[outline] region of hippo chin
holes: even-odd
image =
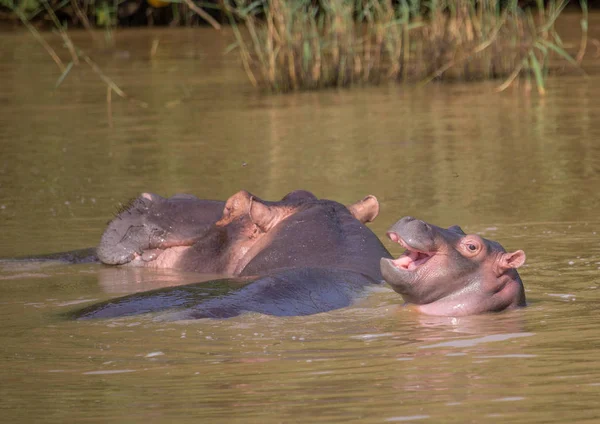
[[[526,305],[524,287],[516,269],[525,263],[525,254],[521,249],[508,254],[499,243],[472,234],[466,235],[459,226],[454,226],[444,229],[411,217],[403,217],[387,231],[388,238],[408,249],[398,259],[382,258],[380,262],[381,272],[385,281],[410,304],[414,304],[420,312],[431,315],[458,316],[500,311]]]

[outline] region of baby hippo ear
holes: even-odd
[[[372,195],[369,195],[360,201],[348,206],[347,207],[351,214],[362,223],[372,222],[378,215],[379,211],[379,203],[376,197]]]
[[[511,253],[504,253],[500,260],[500,266],[505,270],[510,269],[514,269],[518,268],[524,264],[526,259],[526,254],[522,250],[518,250]]]

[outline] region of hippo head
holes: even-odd
[[[192,195],[184,194],[178,194],[166,199],[154,193],[144,193],[120,209],[117,215],[109,223],[103,234],[97,250],[97,254],[102,263],[113,265],[122,265],[126,264],[141,265],[154,262],[166,249],[192,245],[220,218],[224,202],[208,200],[201,200]]]
[[[454,226],[444,229],[410,217],[404,217],[392,226],[387,233],[389,238],[407,249],[397,260],[381,258],[381,272],[385,281],[409,303],[416,305],[421,312],[432,315],[458,316],[497,311],[525,305],[525,296],[522,282],[516,270],[525,262],[525,253],[521,250],[509,253],[498,243],[473,234],[466,235],[459,226]]]
[[[347,208],[335,202],[317,199],[312,193],[304,191],[295,191],[288,194],[280,201],[272,202],[263,200],[246,191],[240,191],[232,196],[226,201],[222,215],[215,225],[182,256],[179,267],[223,274],[230,275],[256,275],[278,268],[301,266],[307,263],[314,264],[324,259],[339,247],[330,245],[338,234],[329,235],[335,231],[334,221],[348,220],[363,223],[374,219],[378,211],[378,201],[371,195]]]

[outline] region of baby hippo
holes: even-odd
[[[498,243],[473,234],[466,235],[460,227],[454,226],[444,229],[411,217],[404,217],[394,224],[387,232],[388,238],[408,249],[397,259],[382,258],[380,263],[381,271],[385,281],[410,304],[414,304],[420,312],[431,315],[450,316],[462,316],[490,312],[495,312],[527,305],[522,282],[516,269],[525,263],[525,253],[521,250],[509,253]]]

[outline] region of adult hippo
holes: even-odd
[[[381,271],[385,280],[407,303],[416,305],[418,311],[429,315],[459,316],[500,311],[517,307],[525,306],[526,302],[523,284],[516,269],[524,264],[526,258],[522,249],[508,254],[498,242],[485,239],[477,235],[464,233],[460,227],[454,226],[444,229],[411,217],[404,217],[394,224],[387,232],[388,238],[408,249],[397,259],[390,259],[385,257],[381,258]]]
[[[331,200],[319,199],[308,191],[298,190],[288,194],[279,201],[265,201],[245,191],[237,192],[225,202],[201,200],[189,195],[179,194],[167,199],[155,194],[145,193],[125,207],[110,223],[102,236],[97,252],[100,261],[108,265],[122,265],[174,269],[232,276],[258,275],[281,268],[308,266],[347,268],[379,278],[379,270],[370,261],[382,252],[389,256],[375,235],[362,224],[374,220],[379,211],[379,203],[373,195],[347,207]]]
[[[363,224],[377,217],[379,206],[376,197],[370,196],[348,207],[331,200],[319,199],[308,191],[296,191],[275,202],[266,201],[241,190],[221,205],[210,203],[206,212],[198,199],[187,198],[191,205],[199,205],[198,218],[179,207],[185,198],[180,196],[166,200],[152,194],[144,194],[118,215],[109,225],[97,250],[100,260],[109,264],[177,269],[223,275],[224,279],[131,295],[88,307],[75,314],[80,318],[114,317],[177,308],[181,310],[169,314],[168,319],[184,319],[210,317],[219,318],[235,316],[245,310],[274,315],[304,315],[327,311],[347,306],[368,287],[382,282],[379,264],[380,258],[391,256],[375,235]],[[215,211],[219,207],[219,218]]]

